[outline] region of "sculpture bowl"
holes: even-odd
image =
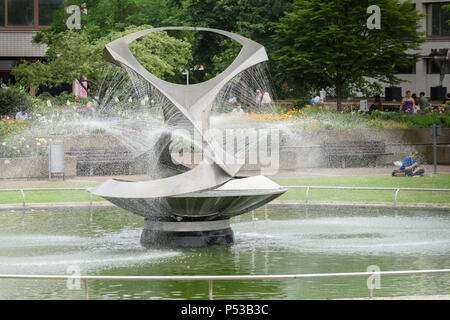
[[[144,217],[145,225],[141,238],[141,242],[144,246],[155,245],[162,245],[196,247],[229,244],[233,242],[234,238],[229,219],[259,207],[271,201],[288,190],[280,186],[264,176],[255,176],[247,178],[236,178],[213,190],[207,190],[166,197],[144,198],[130,198],[104,197],[119,207]],[[120,181],[121,185],[126,185],[126,181]],[[114,180],[109,182],[114,185]]]

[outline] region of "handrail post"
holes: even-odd
[[[211,279],[209,279],[209,300],[213,300],[213,280]]]
[[[254,228],[255,226],[255,210],[252,210],[252,215],[251,213],[252,218],[252,222]]]
[[[22,195],[23,209],[27,208],[26,207],[26,202],[25,195],[23,189],[20,189],[21,195]]]
[[[397,188],[395,194],[394,203],[394,207],[396,207],[397,203],[398,192],[400,191],[400,188]]]
[[[83,279],[85,290],[85,300],[89,300],[88,292],[88,288],[87,281],[86,279]]]
[[[369,294],[369,298],[373,298],[374,281],[374,280],[373,278],[370,283]]]
[[[305,203],[308,204],[309,200],[309,194],[310,186],[307,186],[306,191],[306,196]]]

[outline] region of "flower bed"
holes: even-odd
[[[433,124],[437,124],[446,127],[450,127],[450,113],[448,109],[441,108],[433,112],[431,108],[429,113],[426,111],[415,114],[408,114],[396,112],[383,112],[375,111],[371,115],[359,112],[339,112],[327,109],[323,107],[314,107],[308,106],[304,108],[292,108],[288,110],[277,113],[243,113],[238,115],[232,114],[224,114],[223,116],[234,119],[263,122],[280,122],[285,121],[287,126],[292,129],[311,130],[343,130],[366,129],[391,129],[428,128]]]

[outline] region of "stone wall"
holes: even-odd
[[[48,162],[48,157],[31,157],[29,158],[0,158],[0,179],[10,179],[33,178],[48,178],[49,167]],[[71,177],[76,176],[76,158],[65,156],[65,177]]]
[[[427,127],[426,129],[404,129],[382,130],[335,130],[313,131],[297,131],[290,135],[284,135],[282,139],[280,151],[280,165],[281,169],[327,167],[327,161],[323,149],[323,145],[325,141],[331,142],[346,141],[374,140],[386,142],[386,153],[392,153],[392,155],[382,155],[377,157],[377,166],[390,165],[395,161],[401,160],[414,149],[418,151],[425,162],[432,163],[432,154],[426,151],[432,144],[432,138],[430,135],[430,131]],[[437,137],[437,142],[443,149],[445,145],[450,145],[450,128],[442,128],[441,136]],[[449,154],[442,151],[440,158],[442,163],[450,163]]]
[[[64,138],[65,151],[68,152],[73,148],[98,147],[119,146],[123,144],[119,140],[113,136],[104,134],[106,135],[87,135],[73,136]]]
[[[280,140],[280,147],[276,167],[282,170],[294,170],[302,168],[314,168],[327,167],[328,163],[324,154],[323,145],[325,141],[368,140],[384,141],[386,145],[386,152],[393,155],[383,155],[377,157],[377,166],[392,165],[394,161],[401,160],[414,149],[419,150],[422,160],[432,164],[432,139],[429,129],[396,129],[394,130],[351,130],[297,131],[290,134],[282,134]],[[0,178],[43,178],[48,177],[48,157],[37,157],[35,158],[16,158],[0,159]],[[75,147],[97,147],[118,146],[122,143],[114,137],[106,135],[94,135],[90,136],[65,137],[64,141],[66,153]],[[450,164],[450,128],[442,128],[441,136],[437,138],[438,148],[438,164]],[[76,175],[76,157],[65,156],[65,175],[68,177]],[[130,174],[142,174],[146,172],[146,167],[142,160],[137,159],[136,163],[131,166]],[[264,167],[257,164],[246,164],[241,171],[254,171]]]

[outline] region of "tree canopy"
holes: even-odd
[[[102,71],[106,65],[102,58],[105,45],[110,42],[127,34],[153,27],[149,25],[142,25],[138,27],[134,26],[127,26],[123,32],[113,31],[106,35],[90,41],[87,30],[66,30],[62,32],[49,32],[40,34],[40,42],[49,45],[44,60],[31,63],[25,62],[13,70],[13,74],[24,87],[30,84],[36,87],[41,85],[48,86],[58,85],[62,83],[70,83],[75,79],[82,83],[82,79],[86,76],[95,87],[97,82],[101,80]],[[130,50],[139,62],[149,71],[159,77],[169,79],[179,74],[178,70],[186,65],[191,58],[191,48],[188,42],[171,37],[165,32],[158,32],[147,35],[130,44]]]
[[[104,44],[125,34],[147,28],[165,26],[191,26],[217,28],[240,34],[264,45],[268,53],[274,81],[277,88],[282,88],[281,84],[286,83],[304,92],[324,88],[334,89],[340,103],[346,92],[380,88],[372,79],[393,84],[399,83],[394,67],[407,67],[413,65],[419,57],[418,50],[425,36],[419,32],[419,22],[422,17],[412,6],[411,1],[384,0],[178,0],[65,0],[65,6],[76,5],[87,8],[87,14],[81,14],[81,30],[69,30],[65,22],[70,15],[61,10],[56,13],[51,27],[40,32],[33,40],[48,46],[48,51],[44,59],[33,63],[23,63],[12,72],[22,85],[50,86],[86,77],[95,83],[99,78],[103,67],[102,54]],[[229,39],[216,34],[205,32],[171,32],[150,35],[132,43],[130,47],[138,60],[152,73],[169,81],[181,83],[184,79],[178,69],[200,65],[205,65],[205,71],[190,73],[191,83],[200,82],[215,76],[222,71],[234,60],[240,49],[240,45]],[[371,5],[378,5],[381,10],[381,29],[369,29],[366,24],[368,16],[366,9]]]
[[[278,21],[284,13],[290,10],[292,1],[288,0],[194,0],[183,0],[178,2],[178,13],[164,22],[173,25],[184,25],[222,29],[231,32],[237,33],[260,43],[264,46],[269,53],[274,49],[274,44],[270,37],[273,32],[271,28],[271,23]],[[241,46],[230,39],[211,33],[197,33],[191,40],[193,51],[193,63],[205,65],[205,72],[193,74],[193,81],[199,82],[215,76],[222,71],[232,62],[239,52]]]
[[[365,79],[370,78],[393,84],[401,81],[396,76],[395,66],[406,67],[416,63],[419,56],[418,50],[424,39],[423,34],[419,32],[419,22],[422,17],[413,7],[410,1],[400,2],[393,0],[295,0],[293,7],[293,11],[285,15],[275,26],[275,34],[273,38],[278,44],[279,48],[273,55],[277,65],[277,75],[300,87],[307,86],[314,88],[334,88],[338,101],[338,109],[340,109],[344,89],[356,84],[361,87],[369,82]],[[366,22],[369,16],[366,9],[371,5],[378,5],[381,10],[381,29],[369,29]]]

